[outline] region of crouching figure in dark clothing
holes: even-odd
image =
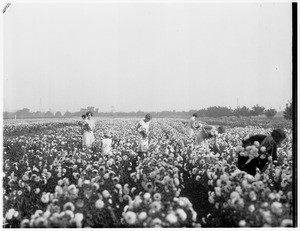
[[[281,143],[286,137],[286,133],[281,129],[274,129],[269,136],[264,135],[260,135],[260,134],[252,136],[247,139],[242,141],[242,147],[237,147],[238,157],[238,161],[237,165],[239,169],[248,173],[254,176],[256,173],[256,167],[262,172],[266,170],[268,166],[269,161],[275,163],[277,159],[277,146],[281,144]]]

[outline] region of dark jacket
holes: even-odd
[[[262,159],[258,157],[253,159],[246,165],[245,164],[249,158],[250,157],[245,157],[238,155],[238,161],[237,165],[239,169],[248,173],[254,176],[256,173],[256,168],[259,168],[260,171],[263,171],[265,167],[268,162],[268,158]],[[253,145],[255,141],[257,141],[261,144],[267,136],[265,135],[254,135],[247,139],[242,141],[243,145],[242,145],[244,148],[248,146]],[[274,142],[269,150],[267,150],[268,156],[272,156],[273,160],[277,160],[277,146]]]

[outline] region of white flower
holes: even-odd
[[[286,219],[282,220],[282,221],[280,226],[283,227],[292,227],[293,225],[293,221],[290,219]]]
[[[136,213],[132,212],[133,211],[129,211],[125,213],[124,212],[123,216],[125,220],[128,224],[132,225],[136,223],[137,219]]]
[[[240,228],[241,227],[245,227],[246,225],[246,221],[244,220],[240,220],[239,223]]]
[[[269,206],[268,202],[263,202],[265,203],[262,203],[261,207],[265,207],[265,208]]]
[[[83,214],[81,213],[76,213],[73,219],[75,221],[77,229],[78,228],[82,228],[82,223],[81,223],[83,219]]]
[[[179,209],[176,210],[176,212],[179,216],[182,221],[185,221],[187,217],[187,215],[184,210],[179,208]]]
[[[74,214],[73,211],[70,210],[66,210],[65,212],[66,216],[67,214],[71,219],[74,218]]]
[[[105,189],[102,193],[102,194],[104,198],[108,198],[110,195],[110,193],[106,190]]]
[[[175,214],[171,213],[166,216],[166,220],[171,224],[173,224],[177,223],[178,218],[177,217]]]
[[[245,177],[249,182],[253,182],[254,181],[254,177],[252,175],[248,174],[246,174]]]
[[[109,174],[107,173],[105,174],[103,175],[105,176],[103,176],[105,180],[109,178]]]
[[[192,207],[191,209],[190,207],[190,211],[192,212],[192,220],[195,222],[197,218],[197,214]]]
[[[244,151],[244,148],[241,146],[237,146],[235,150],[237,151],[235,152],[239,152]]]
[[[252,190],[249,194],[250,199],[253,201],[255,201],[257,197],[256,196],[255,192],[253,191]]]
[[[211,196],[209,196],[208,200],[211,204],[215,204],[213,203],[215,202],[213,197]]]
[[[122,186],[120,184],[116,184],[115,187],[120,190],[121,188],[122,190]]]
[[[43,217],[47,219],[49,216],[50,218],[51,213],[48,209],[45,213],[44,211]]]
[[[254,142],[255,147],[259,147],[260,145],[261,144],[257,141]]]
[[[146,200],[150,199],[151,196],[150,193],[149,194],[148,192],[144,194],[144,199]]]
[[[80,187],[83,185],[83,180],[84,179],[80,178],[79,177],[77,185]]]
[[[282,213],[283,211],[282,206],[283,205],[279,202],[276,201],[272,203],[271,207],[271,211],[276,214],[280,216]]]
[[[41,210],[36,210],[34,215],[39,216],[41,216],[43,213],[43,211]]]
[[[29,227],[29,219],[26,219],[22,220],[20,228],[24,228]]]
[[[266,147],[264,146],[263,145],[260,149],[261,152],[265,152],[266,151]]]
[[[50,199],[50,193],[48,192],[49,193],[44,193],[41,198],[41,201],[44,203],[48,203]]]
[[[221,195],[221,188],[219,187],[215,187],[214,190],[215,190],[215,194],[220,197]]]
[[[163,222],[158,218],[155,218],[155,219],[151,221],[151,226],[157,227],[158,226]]]
[[[98,199],[95,203],[96,208],[100,209],[104,207],[104,202],[100,199]]]
[[[252,203],[251,205],[249,205],[248,209],[251,213],[255,211],[255,207]]]
[[[135,207],[139,207],[139,206],[142,202],[142,198],[141,200],[140,196],[136,196],[133,202],[133,204]]]
[[[72,194],[77,194],[78,190],[74,184],[72,184],[68,186],[68,191]]]
[[[177,187],[180,183],[178,178],[175,178],[174,181],[174,182]]]
[[[62,195],[63,194],[63,190],[58,184],[55,188],[55,192],[59,195]]]
[[[17,210],[13,215],[13,217],[17,218],[19,216],[19,212]]]
[[[220,180],[226,182],[227,182],[229,181],[229,177],[226,175],[224,174],[220,176]]]
[[[84,179],[83,184],[86,184],[88,185],[92,182],[90,180],[85,180]]]
[[[6,214],[6,218],[7,220],[11,220],[13,216],[16,211],[13,209],[9,209],[9,210]]]
[[[63,209],[64,210],[69,210],[74,211],[75,209],[75,207],[73,203],[72,202],[68,202],[64,204]]]
[[[46,222],[47,222],[45,218],[41,217],[38,217],[34,222],[35,226],[38,227],[46,227]]]
[[[153,195],[153,199],[157,201],[160,201],[161,199],[161,194],[160,193],[156,193]]]
[[[240,194],[244,193],[242,191],[242,190],[241,186],[237,186],[235,189],[235,191],[239,193]]]
[[[76,213],[74,217],[74,220],[78,221],[76,222],[81,222],[83,219],[83,214],[81,213]]]
[[[276,196],[275,195],[274,193],[271,193],[267,196],[272,200],[274,200]]]
[[[272,215],[270,211],[269,210],[267,211],[260,210],[264,219],[264,221],[270,224],[272,223]]]
[[[242,198],[241,197],[238,201],[238,205],[243,208],[244,206],[244,199]]]
[[[234,192],[231,192],[230,197],[232,200],[235,199],[239,199],[240,198],[240,194],[236,191],[232,191]]]
[[[147,213],[143,211],[144,212],[142,212],[138,215],[138,219],[141,221],[145,220],[147,217]]]

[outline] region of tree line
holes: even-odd
[[[269,118],[273,118],[277,113],[276,109],[271,108],[267,109],[264,107],[257,104],[250,108],[244,106],[233,109],[229,107],[214,106],[203,109],[198,110],[182,111],[172,111],[150,112],[154,117],[187,117],[195,113],[200,117],[210,117],[214,118],[230,116],[242,117],[257,116],[264,115]],[[86,108],[82,108],[76,112],[69,112],[61,113],[60,111],[54,112],[56,113],[50,111],[44,112],[39,111],[35,112],[31,112],[28,108],[24,108],[13,113],[9,112],[4,112],[3,115],[4,119],[11,118],[61,118],[80,117],[88,111],[92,112],[94,116],[107,117],[140,117],[144,116],[146,112],[142,111],[132,112],[100,112],[99,109],[92,106]],[[286,105],[283,115],[285,119],[292,120],[292,101],[289,101]]]

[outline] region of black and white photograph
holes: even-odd
[[[257,2],[217,1],[123,1],[109,0],[89,1],[2,1],[2,124],[2,196],[2,228],[204,228],[297,227],[297,123],[297,3],[290,1]]]

